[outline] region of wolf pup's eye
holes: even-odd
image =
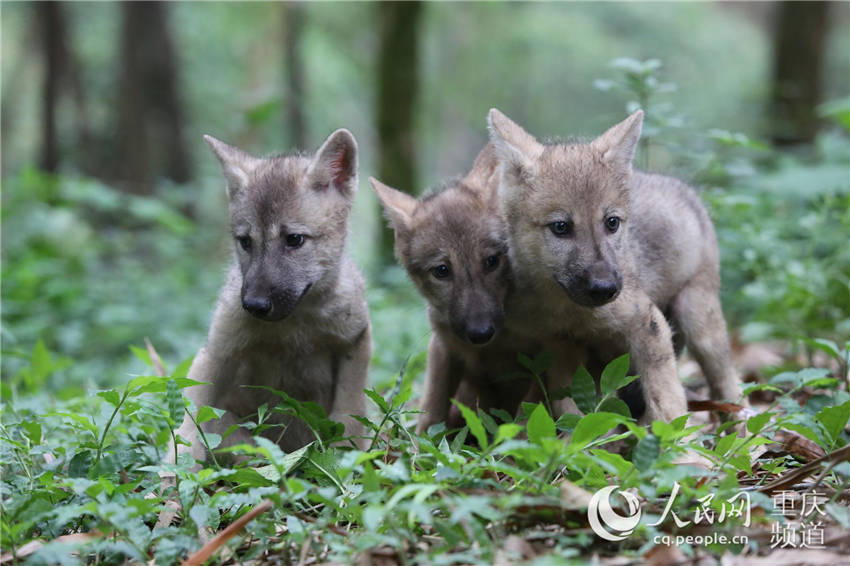
[[[451,270],[448,265],[442,264],[435,267],[430,270],[433,276],[438,279],[445,279],[451,274]]]
[[[549,227],[553,234],[557,236],[566,236],[571,235],[572,231],[572,223],[565,221],[555,221],[551,223],[550,222]]]
[[[297,248],[301,247],[304,243],[305,239],[304,235],[300,234],[288,234],[285,239],[287,247],[293,248]]]
[[[243,250],[250,251],[252,243],[250,236],[242,235],[235,238]]]
[[[484,264],[485,271],[493,271],[498,267],[500,262],[500,258],[498,254],[495,254],[490,256],[485,259]]]
[[[610,216],[605,219],[605,225],[609,232],[614,233],[618,230],[621,221],[619,217],[615,216]]]

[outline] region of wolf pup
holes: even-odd
[[[333,419],[345,424],[346,435],[362,435],[361,425],[348,415],[364,415],[366,378],[371,349],[370,324],[362,277],[345,252],[349,215],[357,186],[357,143],[350,132],[342,128],[329,136],[314,156],[295,155],[257,158],[208,135],[205,139],[220,162],[226,182],[235,255],[215,310],[206,346],[199,351],[189,371],[189,378],[211,383],[186,389],[187,396],[199,407],[206,405],[227,410],[223,418],[203,423],[203,430],[221,434],[265,403],[274,404],[275,397],[264,390],[245,386],[264,386],[283,391],[297,400],[317,402]],[[266,435],[277,441],[284,451],[293,451],[315,438],[304,422],[284,416]],[[187,415],[178,433],[191,443],[190,454],[198,460],[207,456],[194,423]],[[238,428],[225,440],[224,446],[252,441],[245,428]]]
[[[634,370],[641,376],[646,404],[645,422],[657,419],[669,420],[687,412],[684,389],[678,378],[668,317],[702,368],[714,399],[738,399],[741,390],[731,363],[729,343],[719,299],[719,261],[715,234],[709,216],[693,189],[676,179],[632,170],[632,162],[641,131],[643,113],[639,110],[589,143],[542,144],[495,108],[488,113],[491,137],[502,165],[499,193],[509,227],[511,259],[523,303],[516,318],[522,331],[569,336],[585,342],[605,359],[629,351]]]
[[[427,374],[417,430],[422,433],[432,424],[448,420],[450,398],[456,397],[465,404],[487,409],[497,407],[513,413],[530,386],[529,380],[509,377],[525,373],[517,363],[517,352],[535,348],[503,330],[505,303],[512,289],[512,281],[507,254],[507,228],[499,212],[497,197],[499,163],[492,145],[488,144],[479,154],[467,175],[418,200],[370,177],[371,183],[395,232],[395,254],[427,302],[428,313],[433,332],[428,351]]]

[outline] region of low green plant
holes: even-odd
[[[248,538],[236,537],[214,562],[227,563],[230,554],[244,561],[272,555],[294,562],[305,552],[325,560],[348,562],[356,555],[380,547],[411,563],[489,563],[504,552],[503,542],[508,535],[544,541],[549,556],[576,556],[600,549],[598,539],[581,526],[584,510],[564,494],[578,490],[589,493],[613,483],[652,502],[676,495],[672,510],[680,517],[690,516],[707,501],[723,502],[741,492],[740,480],[762,481],[752,465],[778,473],[797,464],[784,456],[751,458],[751,450],[758,445],[774,445],[778,430],[792,430],[828,451],[846,445],[850,397],[826,370],[813,368],[776,375],[769,383],[752,387],[778,395],[772,409],[745,419],[743,435],[726,434],[736,422],[725,424],[717,434],[687,423],[686,417],[641,428],[614,403],[616,389],[629,381],[627,357],[615,359],[602,373],[599,392],[579,376],[571,393],[587,414],[554,420],[544,404],[528,405],[517,419],[496,410],[491,414],[458,404],[466,426],[453,432],[438,424],[421,436],[412,431],[416,412],[409,407],[414,382],[422,376],[424,353],[411,357],[389,389],[366,391],[372,406],[368,449],[361,451],[339,442],[338,429],[316,405],[296,402],[281,392],[270,392],[284,400],[277,408],[262,407],[254,420],[241,424],[259,434],[269,413],[279,409],[312,425],[317,440],[289,455],[263,436],[255,436],[255,444],[229,448],[244,459],[232,467],[226,459],[201,464],[182,454],[175,465],[163,465],[164,451],[186,407],[179,390],[195,383],[185,378],[188,359],[164,377],[141,375],[123,387],[100,391],[97,395],[43,405],[24,398],[3,404],[0,450],[4,463],[0,544],[12,553],[36,539],[48,542],[27,559],[31,563],[155,561],[159,564],[175,563],[201,548],[200,532],[218,531],[267,499],[272,509],[253,520]],[[627,544],[614,551],[636,555],[664,526],[641,525]],[[157,518],[170,500],[179,501],[183,512],[170,524],[157,526]],[[838,489],[850,480],[850,470],[835,466],[822,480]],[[715,465],[711,471],[681,464],[679,458],[697,452]],[[820,392],[800,407],[795,396],[814,387]],[[162,485],[159,473],[172,472],[178,481],[172,488]],[[202,406],[199,420],[221,416],[219,411]],[[753,505],[768,507],[770,499],[752,492]],[[61,541],[60,535],[88,533],[90,537]],[[215,453],[217,441],[206,438]],[[619,443],[627,450],[608,450]],[[146,352],[135,350],[147,362]]]

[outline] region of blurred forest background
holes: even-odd
[[[598,134],[639,104],[648,114],[640,164],[699,183],[716,219],[723,255],[724,307],[739,341],[782,339],[792,346],[800,336],[846,339],[850,334],[850,5],[843,3],[288,3],[2,3],[2,365],[4,396],[49,390],[61,396],[79,394],[80,387],[118,383],[143,370],[127,348],[148,338],[172,362],[193,355],[202,342],[232,244],[226,229],[226,201],[218,165],[200,137],[207,132],[256,154],[303,149],[312,151],[334,128],[348,127],[359,141],[361,182],[352,225],[351,252],[367,274],[375,337],[372,382],[389,381],[407,357],[426,348],[429,333],[422,302],[391,257],[391,241],[366,180],[370,174],[412,194],[465,171],[487,139],[485,115],[495,105],[540,138]]]

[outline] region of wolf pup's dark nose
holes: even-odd
[[[495,333],[495,328],[491,325],[486,326],[476,327],[467,329],[467,337],[471,343],[478,345],[485,344],[492,338]]]
[[[255,317],[265,317],[271,310],[272,306],[271,301],[267,298],[255,298],[247,297],[242,300],[243,308]]]
[[[597,280],[591,280],[588,289],[588,294],[593,302],[599,305],[601,305],[611,300],[618,294],[620,287],[615,281]]]

